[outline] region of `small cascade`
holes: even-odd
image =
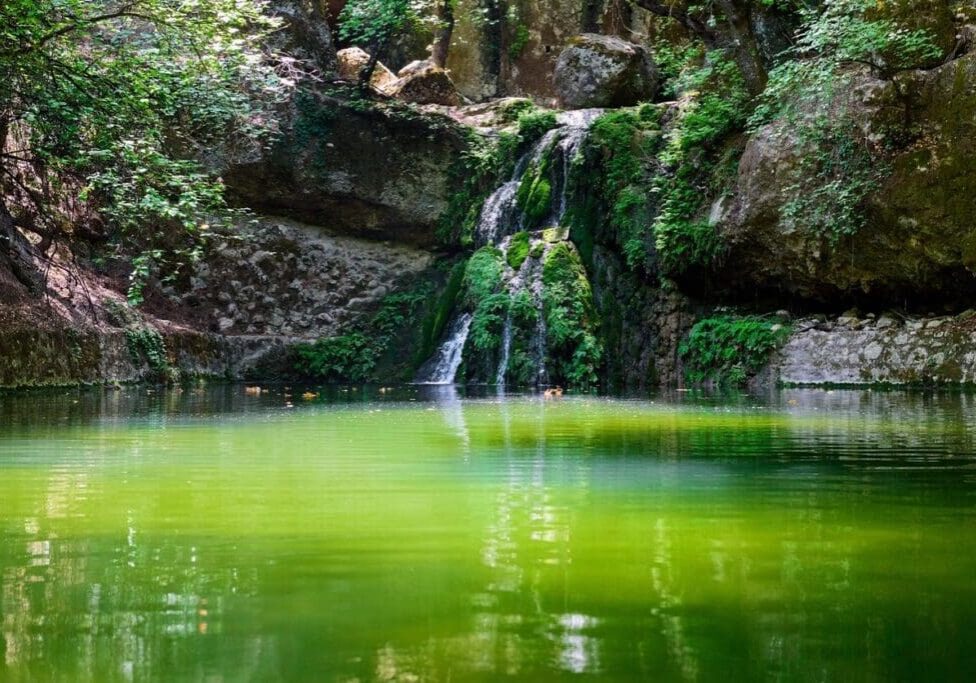
[[[482,206],[474,236],[476,246],[495,246],[506,254],[513,235],[521,231],[537,229],[529,234],[530,257],[524,259],[515,270],[505,265],[505,290],[513,302],[519,296],[523,309],[523,319],[516,320],[510,307],[501,330],[498,364],[492,378],[499,387],[504,387],[509,376],[538,385],[548,384],[546,365],[547,333],[543,304],[542,279],[543,263],[553,240],[551,236],[547,239],[541,227],[560,226],[570,205],[572,188],[570,180],[573,162],[586,139],[589,127],[603,110],[589,109],[557,114],[557,127],[546,132],[517,162],[512,176],[492,192]],[[448,328],[445,340],[434,356],[423,365],[417,376],[417,383],[434,384],[453,384],[460,365],[473,317],[472,313],[463,313],[454,318]],[[528,173],[544,172],[550,184],[548,217],[529,219],[518,205],[519,188]],[[529,302],[534,314],[525,317],[524,310]]]
[[[518,213],[516,197],[519,184],[519,180],[511,180],[502,185],[487,198],[481,212],[478,223],[475,229],[475,241],[478,246],[496,243],[506,230],[517,218]]]
[[[417,383],[428,384],[452,384],[462,361],[462,355],[469,331],[473,316],[469,313],[464,313],[454,319],[448,329],[448,336],[432,358],[423,365],[417,375]]]
[[[502,350],[496,377],[496,385],[502,389],[506,383],[506,375],[511,351],[512,331],[513,321],[511,311],[508,312],[504,323],[502,337]]]

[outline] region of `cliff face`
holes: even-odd
[[[172,282],[153,284],[141,312],[123,304],[121,274],[97,269],[87,246],[60,257],[74,264],[76,278],[48,283],[48,308],[5,268],[0,268],[5,308],[0,319],[0,386],[173,378],[177,376],[280,377],[335,381],[409,379],[463,328],[457,378],[561,383],[639,388],[688,383],[910,383],[975,382],[970,302],[976,291],[976,67],[969,9],[940,1],[885,4],[886,17],[927,31],[939,56],[892,74],[844,64],[845,87],[817,106],[797,98],[799,116],[842,114],[855,152],[844,137],[817,138],[788,116],[748,127],[752,84],[713,51],[727,48],[725,34],[695,35],[693,16],[684,27],[618,2],[479,3],[461,0],[448,66],[460,91],[480,105],[416,107],[336,80],[335,46],[318,3],[278,3],[289,24],[288,48],[315,63],[319,80],[304,83],[279,110],[282,133],[269,148],[216,165],[235,203],[257,212],[254,220],[214,240],[206,256]],[[644,72],[662,80],[656,103],[602,112],[547,113],[526,100],[495,98],[514,94],[551,104],[557,95],[556,64],[577,34],[594,31],[633,40]],[[757,69],[768,73],[790,17],[756,12],[743,23],[704,25],[750,32]],[[681,49],[697,55],[675,66]]]

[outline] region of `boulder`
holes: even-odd
[[[345,80],[358,82],[361,73],[370,59],[370,55],[358,47],[350,47],[337,52],[339,77]],[[370,83],[373,88],[385,94],[389,94],[388,89],[397,79],[396,75],[381,63],[377,61]]]
[[[568,109],[628,106],[654,98],[658,88],[657,68],[644,49],[639,46],[616,37],[596,34],[582,34],[572,39],[560,55],[555,66],[554,83],[561,105]]]
[[[337,72],[337,54],[332,33],[327,19],[329,12],[322,0],[273,0],[269,5],[269,12],[282,20],[284,30],[276,31],[269,40],[271,46],[290,56],[309,61],[324,78],[333,78]]]
[[[788,220],[791,202],[802,188],[812,188],[823,179],[798,177],[804,152],[793,129],[780,123],[762,128],[747,141],[740,163],[733,197],[716,223],[729,249],[722,278],[741,287],[783,291],[803,298],[827,301],[846,295],[893,303],[937,297],[944,301],[960,303],[976,295],[976,202],[971,191],[976,184],[976,68],[976,53],[971,53],[934,69],[903,74],[897,84],[874,79],[865,73],[845,92],[852,115],[868,139],[898,142],[885,156],[886,174],[860,205],[866,220],[857,232],[832,245],[825,237]],[[890,135],[902,131],[902,139]]]
[[[297,92],[281,118],[282,135],[259,157],[219,169],[234,202],[268,214],[287,216],[343,234],[424,245],[436,244],[439,220],[446,211],[457,182],[451,170],[469,143],[460,124],[441,114],[418,112],[388,98],[363,99],[355,88],[307,85]]]
[[[386,93],[402,101],[418,104],[433,104],[451,106],[456,106],[462,104],[462,99],[448,73],[444,70],[427,63],[420,62],[409,65],[401,73],[401,77],[385,88]]]

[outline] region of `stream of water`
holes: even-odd
[[[523,178],[547,158],[559,162],[551,167],[547,175],[552,185],[549,214],[542,222],[542,227],[557,227],[562,225],[569,205],[572,165],[592,123],[603,111],[598,109],[560,112],[557,118],[558,126],[547,132],[521,156],[515,165],[512,177],[501,184],[484,202],[474,234],[477,246],[493,245],[507,253],[511,236],[518,231],[540,227],[527,224],[527,217],[518,205],[517,194]],[[544,385],[547,381],[545,366],[545,321],[542,312],[542,288],[540,259],[525,259],[517,270],[506,266],[506,290],[511,297],[527,291],[539,311],[539,322],[528,345],[533,351],[536,368],[534,385]],[[417,373],[416,382],[423,384],[453,384],[462,360],[459,354],[457,364],[444,363],[439,360],[463,352],[470,329],[470,313],[460,311],[447,327],[444,340],[434,355]],[[504,389],[513,336],[511,313],[504,326],[501,354],[495,375],[496,385]],[[540,228],[530,232],[529,245],[541,250],[541,261],[545,258],[549,245]],[[459,323],[466,318],[469,324]]]
[[[700,399],[683,394],[651,401],[572,397],[549,401],[536,396],[462,397],[451,387],[323,390],[313,401],[280,387],[256,397],[232,386],[208,389],[0,395],[0,681],[205,681],[552,680],[587,675],[609,680],[703,681],[974,680],[976,663],[976,397],[965,395],[790,391],[763,398]]]

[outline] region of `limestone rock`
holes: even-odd
[[[370,60],[370,55],[358,47],[351,47],[338,51],[337,55],[339,77],[345,80],[358,82],[360,74]],[[388,89],[397,81],[397,76],[381,63],[377,61],[370,83],[373,88],[385,94],[389,94]]]
[[[401,73],[401,77],[386,87],[386,93],[402,101],[418,104],[434,104],[450,106],[456,106],[462,104],[462,99],[448,73],[444,70],[427,63],[422,62],[409,65]]]
[[[282,133],[273,147],[256,160],[221,169],[221,174],[236,202],[264,213],[289,216],[339,233],[429,246],[437,241],[437,228],[454,190],[453,164],[469,143],[460,126],[450,118],[434,113],[407,112],[403,106],[380,98],[373,101],[351,100],[331,91],[307,89],[297,93],[284,120]]]
[[[658,87],[657,68],[642,47],[616,37],[594,34],[582,34],[572,39],[557,60],[554,76],[554,82],[559,100],[565,108],[572,109],[628,106],[654,97]]]
[[[861,205],[866,222],[854,235],[831,245],[826,237],[784,218],[800,188],[812,188],[817,178],[797,178],[804,152],[791,128],[773,123],[752,136],[742,154],[732,205],[718,227],[730,248],[722,275],[727,282],[779,290],[821,301],[856,292],[892,304],[934,296],[961,303],[976,294],[976,206],[971,189],[976,185],[976,57],[973,52],[934,69],[904,74],[898,84],[876,80],[864,73],[846,95],[851,114],[869,137],[886,140],[884,131],[904,130],[906,108],[914,138],[888,154],[890,172]],[[898,89],[909,94],[908,105],[899,99]]]

